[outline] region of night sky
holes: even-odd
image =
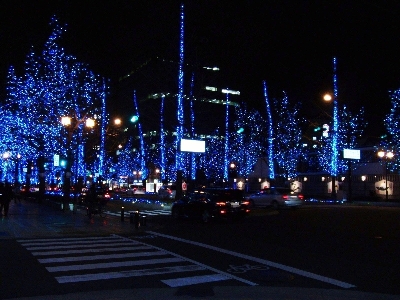
[[[366,133],[370,135],[379,135],[383,129],[382,118],[390,109],[389,90],[400,88],[400,25],[400,5],[399,1],[293,1],[234,1],[185,1],[185,60],[208,66],[219,66],[225,75],[226,87],[241,90],[241,99],[258,108],[263,108],[262,80],[266,80],[270,98],[282,96],[282,90],[287,93],[291,102],[302,102],[304,115],[311,115],[322,109],[329,110],[329,106],[321,101],[321,96],[327,91],[332,91],[332,58],[336,55],[339,93],[338,102],[347,104],[353,112],[365,107],[367,120],[370,124]],[[49,20],[54,13],[67,27],[63,47],[80,61],[87,63],[95,73],[115,81],[152,56],[156,56],[178,61],[180,1],[117,1],[42,1],[0,0],[0,75],[3,90],[7,71],[10,65],[20,69],[31,46],[39,53],[50,32]]]

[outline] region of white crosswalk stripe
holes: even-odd
[[[119,236],[113,235],[108,237],[64,238],[32,239],[19,239],[18,242],[30,252],[55,278],[60,283],[71,283],[119,278],[157,275],[158,280],[169,286],[173,287],[234,279],[233,277],[194,261],[153,246],[140,242]]]
[[[141,216],[150,216],[167,215],[171,215],[171,212],[168,210],[163,210],[159,209],[161,210],[140,210],[139,212]],[[106,211],[105,213],[108,215],[117,216],[121,216],[121,213],[116,212]],[[124,212],[124,217],[129,218],[131,212]]]

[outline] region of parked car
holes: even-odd
[[[171,207],[171,214],[174,219],[189,218],[198,219],[205,223],[206,223],[213,219],[242,219],[250,212],[247,200],[245,199],[243,191],[231,189],[207,189],[203,190],[198,190],[191,193],[174,202]]]
[[[100,186],[96,186],[94,191],[95,195],[95,197],[92,196],[93,191],[92,190],[87,188],[83,188],[82,191],[79,196],[79,202],[82,203],[93,201],[93,200],[101,202],[105,204],[111,199],[111,195],[109,191]]]
[[[145,188],[143,186],[139,185],[131,185],[129,189],[128,188],[126,192],[128,196],[129,195],[140,194],[145,194],[146,192]]]
[[[164,199],[175,199],[176,193],[176,186],[172,185],[164,185],[159,188],[158,193],[159,196]]]
[[[277,209],[285,207],[290,207],[294,208],[303,205],[304,196],[300,193],[294,192],[290,188],[278,187],[273,187],[269,188],[265,188],[261,190],[261,191],[251,195],[247,198],[249,202],[250,207],[272,207],[273,209]]]

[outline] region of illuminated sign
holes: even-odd
[[[194,140],[182,139],[180,145],[180,150],[183,152],[187,152],[204,153],[205,151],[205,141],[198,140]]]
[[[350,149],[344,149],[343,152],[343,158],[346,159],[355,159],[359,160],[360,158],[360,150]]]
[[[240,91],[236,91],[227,89],[222,89],[222,91],[220,92],[227,94],[229,94],[240,95]]]
[[[54,154],[53,160],[54,162],[54,166],[60,166],[60,156],[56,154],[55,156]]]
[[[217,88],[216,87],[206,86],[205,85],[205,90],[213,91],[217,91]]]

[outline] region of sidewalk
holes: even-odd
[[[140,300],[163,299],[191,300],[197,298],[219,300],[225,299],[238,300],[276,300],[280,299],[297,300],[391,300],[400,299],[400,295],[375,294],[343,289],[320,289],[308,288],[256,286],[252,287],[236,286],[218,286],[214,287],[193,285],[181,288],[133,289],[95,291],[33,297],[16,298],[13,300],[87,300],[91,299],[106,300],[119,300],[136,299]],[[145,230],[149,227],[135,228],[126,217],[122,223],[121,218],[107,216],[103,219],[96,215],[91,220],[87,217],[84,208],[78,209],[75,214],[71,211],[64,212],[58,207],[23,200],[22,203],[11,203],[8,217],[0,216],[0,239],[52,237],[97,235],[115,234],[128,236]]]
[[[102,218],[95,214],[90,220],[86,213],[85,207],[78,207],[75,213],[69,210],[63,212],[59,206],[49,205],[51,203],[38,203],[23,199],[21,203],[17,203],[11,202],[8,217],[0,216],[0,239],[13,238],[29,238],[71,236],[81,236],[94,234],[107,235],[111,234],[128,235],[133,233],[138,230],[129,222],[129,218],[124,218],[123,223],[120,218],[108,216]]]

